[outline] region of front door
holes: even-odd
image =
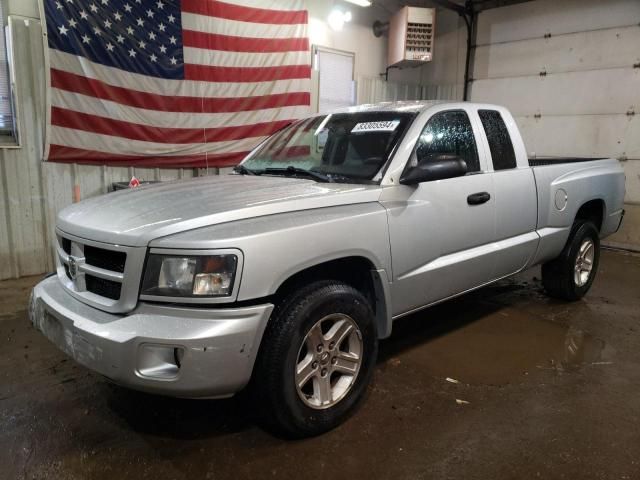
[[[495,201],[492,175],[486,173],[486,159],[478,153],[475,130],[466,111],[459,109],[436,113],[429,119],[418,140],[409,162],[417,163],[417,158],[447,154],[457,155],[466,161],[468,172],[466,176],[423,183],[411,186],[400,186],[384,190],[381,201],[388,211],[392,258],[393,278],[392,291],[394,315],[398,315],[478,286],[491,280],[493,267],[490,251],[495,235]]]

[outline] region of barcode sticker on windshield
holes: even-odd
[[[388,121],[366,122],[356,124],[350,133],[358,133],[371,132],[386,131],[390,132],[395,130],[398,126],[400,122],[399,120]]]

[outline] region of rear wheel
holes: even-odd
[[[560,256],[542,266],[542,279],[544,288],[550,296],[567,300],[574,301],[583,297],[591,287],[596,276],[600,254],[600,244],[598,230],[591,221],[581,221],[575,223],[568,241]]]
[[[290,295],[277,306],[264,335],[252,382],[254,400],[260,411],[263,424],[271,430],[288,437],[305,437],[320,434],[337,426],[352,412],[365,392],[373,372],[377,353],[377,336],[372,309],[364,296],[351,286],[335,281],[320,281],[305,287]]]

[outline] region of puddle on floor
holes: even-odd
[[[546,369],[569,372],[594,364],[608,364],[613,352],[605,347],[605,342],[577,329],[548,321],[540,317],[509,307],[476,301],[454,301],[421,312],[395,322],[393,336],[381,344],[381,360],[393,366],[408,365],[413,373],[417,367],[426,375],[444,378],[450,377],[467,384],[505,385],[524,381],[527,375]]]

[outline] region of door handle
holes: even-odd
[[[479,205],[485,203],[490,200],[491,196],[488,192],[478,192],[480,193],[475,193],[468,196],[467,199],[467,203],[470,205]]]

